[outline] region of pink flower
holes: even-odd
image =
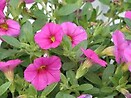
[[[31,82],[34,87],[38,90],[44,90],[42,89],[46,88],[46,86],[51,84],[55,82],[59,82],[60,80],[60,74],[61,62],[59,58],[60,57],[54,56],[50,57],[41,57],[34,60],[34,63],[30,64],[26,69],[24,72],[24,77],[26,81]]]
[[[92,98],[92,95],[87,94],[83,94],[78,97],[76,98]]]
[[[40,32],[36,33],[34,38],[36,43],[43,49],[46,49],[55,48],[59,46],[62,40],[62,30],[60,25],[52,23],[47,23],[41,30]]]
[[[98,56],[93,50],[89,49],[86,50],[82,49],[81,49],[86,57],[93,63],[95,63],[101,65],[103,67],[104,67],[108,64],[103,60],[101,60]]]
[[[87,39],[87,34],[85,30],[80,26],[78,26],[75,24],[71,22],[65,22],[61,24],[61,26],[63,30],[64,34],[68,36],[72,44],[72,47],[76,46],[78,44],[82,41]]]
[[[21,62],[22,64],[22,61],[18,59],[14,59],[16,60],[10,60],[6,62],[0,62],[0,69],[3,73],[4,71],[4,73],[8,80],[12,81],[13,79],[14,73],[13,72],[14,68],[20,64]]]
[[[19,23],[11,19],[6,19],[8,20],[4,19],[0,19],[0,36],[6,35],[10,36],[14,36],[15,37],[19,35],[20,31],[20,27]]]
[[[128,45],[128,43],[125,39],[125,38],[124,34],[120,31],[116,30],[113,34],[112,36],[115,47],[114,54],[115,54],[115,58],[117,63],[124,62],[126,61],[124,55],[123,54],[125,47],[129,46]]]
[[[125,18],[127,18],[131,19],[131,11],[126,11],[125,16]]]

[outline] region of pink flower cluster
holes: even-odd
[[[114,55],[115,53],[115,58],[117,63],[124,63],[125,62],[129,64],[129,69],[131,72],[131,50],[130,52],[131,46],[131,41],[130,40],[126,40],[124,34],[120,31],[116,30],[113,34],[112,36],[115,48]]]
[[[72,47],[76,46],[78,44],[82,41],[87,39],[87,34],[85,30],[81,27],[79,26],[75,26],[77,25],[71,22],[65,22],[61,24],[61,25],[53,23],[48,23],[42,28],[40,32],[36,33],[34,38],[36,43],[41,47],[39,48],[46,49],[55,48],[59,46],[62,41],[62,39],[64,35],[68,36],[72,44]]]

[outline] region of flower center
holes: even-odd
[[[2,23],[1,25],[0,23],[0,28],[4,30],[8,30],[8,25],[6,23]]]
[[[46,67],[47,66],[44,65],[40,66],[38,70],[41,71],[39,70],[44,70]]]
[[[55,36],[53,36],[50,38],[52,42],[55,42]]]
[[[71,42],[73,41],[71,36],[67,35],[69,36],[67,36]]]

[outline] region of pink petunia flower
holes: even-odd
[[[51,84],[55,82],[59,82],[60,80],[60,73],[61,63],[60,58],[56,56],[51,56],[53,57],[41,57],[34,60],[34,63],[30,64],[26,69],[24,72],[24,77],[26,81],[31,82],[32,85],[38,90],[44,90],[42,89],[46,88],[46,86]]]
[[[115,58],[117,63],[125,62],[126,61],[124,55],[123,55],[125,47],[129,46],[128,45],[128,43],[125,39],[125,36],[124,35],[121,31],[117,30],[113,33],[113,35],[112,36],[115,47],[114,54],[115,54]]]
[[[36,43],[41,47],[39,48],[46,49],[55,48],[59,46],[62,40],[63,35],[62,34],[62,30],[60,25],[53,23],[47,23],[41,30],[40,32],[36,33],[34,38]]]
[[[0,62],[0,69],[3,73],[4,72],[5,75],[9,81],[13,81],[14,73],[14,68],[20,64],[21,62],[22,64],[22,61],[18,59],[14,59],[16,60],[10,60],[6,62]]]
[[[93,50],[89,49],[86,50],[82,49],[81,49],[84,54],[90,62],[91,63],[95,63],[101,65],[103,67],[104,67],[108,64],[103,60],[101,60],[98,56]]]
[[[127,18],[131,19],[131,11],[126,11],[125,14],[125,18]]]
[[[6,35],[16,37],[20,34],[20,27],[19,23],[11,19],[6,19],[8,20],[4,19],[0,19],[0,36]]]
[[[87,94],[83,94],[78,97],[76,98],[92,98],[92,95]]]
[[[85,30],[80,26],[78,26],[75,24],[71,22],[65,22],[61,24],[61,26],[63,30],[64,34],[68,36],[72,44],[72,47],[76,46],[78,44],[82,41],[87,39],[87,34]]]

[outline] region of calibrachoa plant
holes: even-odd
[[[1,39],[0,49],[0,98],[131,98],[131,5],[131,0],[0,0],[0,41]],[[98,6],[93,6],[96,1],[105,6],[108,7],[107,12],[103,12]],[[103,21],[99,16],[106,17]]]

